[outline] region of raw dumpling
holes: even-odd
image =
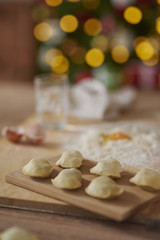
[[[1,240],[38,240],[38,238],[27,231],[21,228],[17,227],[12,227],[8,229],[1,234],[0,237]]]
[[[85,192],[89,195],[97,198],[106,199],[112,199],[117,197],[121,195],[124,191],[124,190],[117,185],[112,179],[106,176],[100,176],[91,181],[91,182],[85,190]]]
[[[76,189],[81,187],[81,183],[82,179],[81,172],[78,170],[74,168],[70,168],[72,169],[65,169],[60,172],[57,176],[57,177],[51,180],[54,186],[59,188],[68,189]]]
[[[134,176],[134,177],[130,179],[130,182],[135,184],[136,185],[143,187],[146,190],[152,190],[150,191],[156,190],[160,190],[160,173],[159,175],[156,171],[149,169],[145,168],[141,170]]]
[[[81,166],[83,158],[82,154],[78,151],[74,150],[68,150],[70,151],[65,151],[60,158],[56,163],[57,166],[60,166],[64,168],[77,168]]]
[[[90,173],[96,174],[99,175],[103,175],[114,178],[119,178],[121,177],[120,172],[121,174],[122,170],[120,163],[116,160],[112,158],[109,159],[100,161],[96,166],[90,169]]]
[[[22,172],[25,175],[33,177],[42,178],[48,178],[50,175],[53,169],[53,168],[49,163],[48,161],[42,158],[35,158],[31,160],[30,161],[28,164],[23,167]]]

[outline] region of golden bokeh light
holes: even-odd
[[[92,43],[91,43],[93,48],[97,48],[103,51],[104,53],[106,51],[108,47],[109,41],[107,37],[103,35],[99,35],[95,37],[94,37],[92,41]]]
[[[38,23],[40,24],[36,25],[33,31],[35,38],[40,41],[47,41],[51,38],[53,34],[53,30],[51,26],[47,23],[45,22],[41,22],[43,23]]]
[[[46,4],[49,6],[55,7],[59,5],[64,1],[62,0],[45,0]]]
[[[152,45],[149,41],[145,40],[143,41],[140,42],[140,44],[139,42],[135,48],[137,56],[143,61],[148,60],[152,58],[155,52],[155,51]]]
[[[133,43],[135,49],[136,47],[139,43],[144,41],[148,39],[144,36],[139,36],[135,38],[133,42]]]
[[[136,7],[132,6],[131,6],[127,8],[126,8],[123,15],[125,20],[130,23],[133,24],[138,24],[142,19],[142,13],[140,9]]]
[[[74,32],[78,27],[78,21],[76,17],[72,15],[67,15],[63,16],[60,20],[60,26],[63,31],[69,33]]]
[[[129,51],[127,47],[123,45],[118,45],[114,47],[111,52],[112,57],[114,61],[121,64],[127,62],[127,61],[129,58]]]
[[[160,18],[159,16],[156,20],[156,30],[159,35],[160,33]]]
[[[53,72],[58,74],[65,73],[68,71],[69,67],[69,63],[68,59],[64,56],[63,55],[59,55],[55,57],[54,57],[51,62],[51,68]]]
[[[56,57],[62,55],[63,55],[61,50],[55,48],[51,48],[53,49],[48,50],[45,55],[45,60],[47,64],[48,62],[48,65],[51,65],[52,60]]]
[[[160,0],[157,0],[157,3],[160,4]]]
[[[149,37],[149,40],[151,43],[154,49],[158,51],[160,50],[160,43],[159,38],[155,37],[151,37],[150,39]]]
[[[145,65],[150,66],[154,66],[159,63],[159,55],[157,51],[155,51],[155,52],[151,59],[144,61],[143,62]]]
[[[93,48],[91,49],[87,52],[85,57],[87,64],[91,66],[92,67],[97,67],[103,64],[104,60],[104,55],[102,51],[96,48]]]
[[[89,10],[94,10],[98,8],[100,4],[100,1],[98,0],[82,0],[82,1],[84,8],[88,9]]]
[[[91,36],[95,36],[99,34],[101,32],[102,28],[101,22],[97,19],[93,18],[90,18],[92,19],[87,20],[84,25],[84,30],[87,35]]]
[[[86,52],[84,48],[79,46],[80,47],[77,47],[73,48],[70,54],[70,57],[73,62],[77,64],[83,64],[85,60],[85,54]]]
[[[155,50],[159,51],[160,49],[160,44],[159,40],[156,36],[148,38],[143,36],[140,36],[136,38],[133,43],[135,49],[136,47],[139,43],[146,41],[149,41]]]

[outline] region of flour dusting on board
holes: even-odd
[[[82,134],[78,139],[76,148],[81,152],[86,159],[90,159],[98,162],[98,161],[112,157],[116,159],[121,163],[122,167],[128,166],[133,167],[140,169],[145,167],[156,170],[158,172],[160,172],[160,129],[155,127],[148,124],[138,123],[125,123],[123,124],[110,124],[104,128],[96,129],[92,129]],[[111,136],[116,133],[122,133],[129,137],[114,140],[111,138],[107,138],[107,136]]]

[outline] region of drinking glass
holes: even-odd
[[[35,76],[34,80],[35,98],[35,104],[36,114],[39,122],[43,124],[46,128],[59,129],[63,129],[65,126],[67,122],[68,104],[68,88],[69,88],[67,75],[63,74],[42,74]]]

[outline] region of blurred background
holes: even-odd
[[[96,79],[104,84],[107,90],[115,90],[125,86],[133,86],[141,90],[158,90],[160,83],[160,70],[159,66],[160,42],[160,0],[65,0],[0,0],[0,31],[1,35],[0,42],[0,84],[1,82],[0,95],[4,97],[0,104],[1,112],[1,121],[5,110],[4,101],[7,104],[12,92],[5,92],[4,84],[9,83],[9,86],[16,91],[19,87],[19,94],[13,93],[13,99],[20,97],[26,104],[22,111],[26,112],[26,117],[33,109],[33,92],[27,86],[32,84],[34,76],[39,73],[46,73],[53,72],[58,74],[65,73],[69,74],[69,80],[72,85],[79,83],[88,79]],[[25,85],[25,95],[21,90],[21,85]],[[20,103],[12,110],[13,115]]]
[[[44,72],[69,73],[70,82],[74,84],[88,77],[93,77],[103,82],[108,89],[115,89],[125,85],[132,84],[140,88],[159,88],[159,56],[160,44],[159,40],[160,28],[160,0],[111,0],[107,1],[99,0],[20,0],[13,1],[9,0],[0,0],[0,28],[1,36],[0,45],[1,49],[0,54],[0,79],[7,81],[32,81],[34,74]]]

